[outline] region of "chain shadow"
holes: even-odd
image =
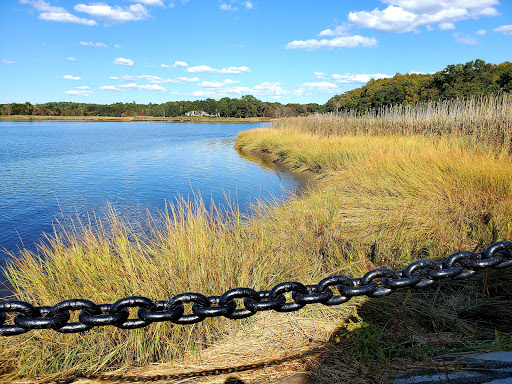
[[[357,308],[357,312],[351,318],[345,319],[326,344],[322,355],[315,366],[311,367],[309,378],[316,384],[328,384],[338,382],[365,383],[389,383],[392,377],[405,373],[410,369],[415,370],[428,369],[445,370],[452,369],[434,358],[452,351],[496,347],[498,334],[510,334],[512,327],[512,268],[501,270],[489,270],[480,272],[470,279],[455,281],[443,281],[425,290],[398,290],[384,298],[368,299]]]

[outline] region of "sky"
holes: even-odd
[[[171,101],[229,97],[237,98],[248,93],[264,101],[278,101],[282,103],[324,103],[333,96],[363,85],[371,78],[386,78],[398,73],[433,73],[453,64],[479,59],[495,64],[512,60],[512,0],[506,0],[293,0],[105,0],[101,1],[75,0],[0,0],[0,103],[67,101],[108,104],[117,102],[160,103]]]

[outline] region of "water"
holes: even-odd
[[[123,123],[109,122],[44,122],[0,122],[0,249],[16,254],[21,247],[34,249],[44,233],[52,234],[55,222],[76,215],[83,216],[93,213],[103,216],[111,204],[120,216],[136,223],[146,220],[147,210],[154,212],[165,209],[166,202],[172,202],[177,197],[191,198],[200,194],[208,207],[211,201],[224,205],[227,196],[237,201],[242,212],[246,212],[252,200],[274,196],[282,200],[288,192],[300,190],[305,182],[292,173],[263,160],[241,156],[233,147],[236,135],[241,131],[257,127],[262,124]],[[6,255],[0,252],[0,264],[5,262]]]

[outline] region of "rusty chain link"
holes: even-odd
[[[165,321],[177,324],[191,324],[200,322],[209,317],[218,317],[223,316],[230,319],[240,319],[249,317],[260,311],[274,310],[280,312],[289,312],[296,311],[309,304],[319,303],[327,306],[343,304],[356,296],[383,297],[400,288],[427,288],[439,280],[449,278],[457,280],[470,278],[479,270],[488,268],[501,269],[512,266],[512,241],[503,241],[492,244],[484,251],[479,253],[467,251],[456,252],[442,262],[435,262],[431,260],[419,260],[412,263],[403,270],[397,271],[385,268],[380,268],[370,271],[360,278],[350,278],[342,275],[330,276],[322,280],[316,285],[304,285],[298,282],[285,282],[277,285],[269,291],[256,291],[250,288],[236,288],[229,290],[220,296],[207,297],[199,293],[185,293],[179,294],[166,301],[156,301],[140,296],[125,297],[112,304],[97,304],[87,299],[73,299],[60,302],[51,307],[43,306],[37,307],[27,302],[14,300],[0,301],[0,336],[12,336],[22,334],[34,329],[52,329],[61,333],[73,333],[86,331],[96,326],[112,325],[122,329],[133,329],[145,327],[152,323]],[[70,322],[70,311],[80,311],[77,322]],[[129,308],[138,308],[137,318],[129,318]],[[12,324],[5,324],[8,312],[14,314]],[[191,313],[185,314],[184,304],[192,304]],[[238,308],[234,299],[243,299],[243,307]],[[288,301],[284,294],[291,291],[292,300]]]

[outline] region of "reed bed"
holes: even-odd
[[[310,284],[330,274],[357,276],[376,266],[398,268],[417,258],[439,259],[456,250],[467,249],[478,250],[491,242],[512,238],[512,157],[510,153],[510,97],[493,98],[423,105],[396,107],[377,113],[315,116],[281,120],[269,128],[246,131],[238,136],[236,147],[243,152],[263,153],[296,169],[314,171],[320,178],[318,186],[299,198],[292,198],[282,205],[257,203],[249,216],[240,215],[235,204],[223,211],[208,212],[202,203],[178,201],[159,217],[149,217],[143,231],[140,225],[123,222],[114,212],[105,220],[94,218],[58,229],[37,252],[26,251],[9,266],[7,273],[18,298],[45,305],[73,297],[91,299],[97,302],[111,302],[128,295],[141,295],[156,299],[168,298],[178,293],[194,290],[210,296],[237,286],[265,289],[285,280],[295,280]],[[77,335],[59,335],[52,331],[34,331],[28,334],[0,340],[1,378],[66,378],[77,374],[129,369],[165,362],[167,372],[183,368],[183,364],[198,366],[204,356],[221,366],[233,364],[233,357],[219,352],[223,345],[239,354],[244,361],[278,358],[280,354],[265,347],[268,321],[282,321],[269,315],[256,316],[243,321],[212,319],[194,326],[155,324],[142,330],[118,330],[108,327]],[[468,308],[491,291],[488,286],[471,289],[456,305],[442,295],[446,308],[442,311],[420,306],[405,308],[403,296],[388,308],[412,329],[439,332],[457,331],[464,335],[477,331],[478,324],[460,320],[454,308]],[[349,313],[340,309],[320,309],[316,306],[289,318],[293,323],[302,316],[316,321],[316,331],[300,321],[307,331],[294,338],[281,337],[276,350],[302,349],[310,338],[327,345],[337,326],[346,320]],[[330,368],[319,360],[308,362],[308,368],[337,382],[348,379],[347,372]],[[371,382],[376,377],[368,364],[358,382]],[[334,347],[332,356],[354,362],[354,356],[336,352]],[[240,335],[251,329],[252,350]],[[512,307],[510,301],[494,305],[501,310]],[[261,345],[253,336],[258,328],[262,332]],[[328,327],[320,318],[339,323]],[[383,314],[385,324],[396,324]],[[424,303],[436,302],[427,294]],[[293,364],[288,371],[300,368]]]
[[[345,113],[312,115],[304,118],[295,118],[281,119],[274,123],[274,128],[292,128],[300,132],[310,133],[321,136],[372,135],[407,135],[446,136],[461,138],[472,141],[480,145],[488,145],[512,153],[512,97],[508,94],[502,94],[498,96],[490,96],[460,100],[433,101],[417,104],[402,104],[389,106],[363,113],[351,111]]]

